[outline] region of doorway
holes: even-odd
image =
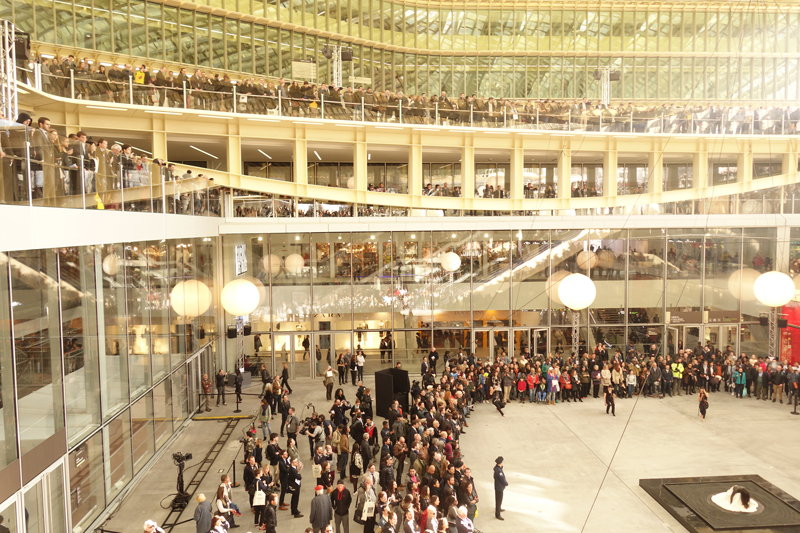
[[[298,334],[290,333],[273,333],[273,357],[275,364],[275,372],[277,376],[281,373],[283,363],[287,363],[291,379],[304,378],[308,378],[312,377],[311,368],[311,351],[304,349],[303,342],[309,335],[302,333]],[[310,336],[308,343],[310,348]]]
[[[530,334],[532,330],[525,328],[527,329],[513,329],[513,353],[510,353],[510,356],[520,358],[524,354],[526,350],[531,348]],[[531,355],[534,350],[530,350]]]
[[[710,342],[714,349],[718,349],[724,354],[728,346],[731,346],[734,354],[739,354],[739,349],[738,345],[739,339],[739,329],[738,325],[715,325],[704,325],[704,344]]]
[[[473,352],[476,358],[479,358],[484,361],[494,361],[498,355],[502,353],[510,359],[513,350],[513,346],[509,344],[509,340],[513,338],[510,328],[489,328],[487,329],[477,329],[473,330]]]
[[[533,337],[533,342],[535,345],[535,354],[546,356],[549,352],[549,329],[545,328],[537,328],[532,331]]]
[[[702,325],[682,325],[678,326],[669,326],[667,329],[667,339],[668,353],[673,356],[677,355],[680,350],[690,349],[695,352],[699,343],[701,342],[703,327]]]
[[[335,370],[337,366],[337,358],[340,353],[344,353],[347,349],[351,349],[351,354],[355,353],[351,348],[351,333],[339,333],[328,332],[324,333],[315,333],[313,337],[314,341],[312,345],[314,369],[317,376],[322,376],[329,365]],[[365,362],[365,372],[367,366]]]

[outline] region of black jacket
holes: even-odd
[[[216,377],[216,387],[219,388],[224,387],[226,383],[226,378],[225,374],[221,375],[218,372],[215,377]]]
[[[494,470],[494,485],[495,491],[503,491],[508,484],[503,469],[499,465],[495,465]]]
[[[350,492],[346,487],[340,492],[337,487],[330,495],[333,509],[335,514],[341,516],[348,516],[350,506],[352,502],[352,497]]]

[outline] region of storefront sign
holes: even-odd
[[[691,311],[693,312],[672,312],[670,315],[670,324],[698,324],[702,323],[702,312],[697,311],[697,312]]]

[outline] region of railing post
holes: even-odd
[[[399,123],[403,124],[402,123],[402,99],[399,99],[398,101],[399,115]]]
[[[281,116],[282,116],[282,97],[279,89],[278,92],[278,115]]]
[[[435,125],[439,125],[438,103],[438,99],[435,103]]]
[[[70,70],[70,97],[75,100],[75,85],[74,74],[74,70]]]
[[[320,97],[320,98],[321,118],[324,119],[325,118],[324,111],[324,97],[322,94]]]
[[[568,108],[568,131],[571,131],[571,108]]]
[[[361,121],[364,122],[365,122],[365,103],[363,95],[361,98]]]
[[[129,104],[132,105],[134,104],[133,91],[133,76],[129,76]]]
[[[79,159],[79,166],[77,174],[80,182],[81,188],[82,205],[82,209],[86,210],[86,177],[84,165],[84,158],[82,154]]]
[[[507,125],[507,114],[505,106],[503,109],[503,113],[504,123],[503,122],[504,129]]]
[[[633,133],[633,109],[631,109],[630,116],[630,125],[629,130],[630,128],[630,133]]]
[[[34,85],[37,90],[42,90],[42,84],[41,63],[33,63],[34,73]]]
[[[233,99],[233,113],[237,113],[237,96],[236,85],[233,85],[232,89]]]
[[[31,185],[31,160],[30,141],[26,139],[25,144],[25,172],[26,176],[27,190],[26,194],[28,198],[28,205],[32,206],[33,193],[33,189]]]
[[[185,79],[182,83],[183,106],[184,109],[188,109],[189,107],[188,101],[186,84]]]
[[[599,124],[598,131],[601,132],[602,132],[602,117],[603,111],[601,108],[599,116]]]
[[[536,109],[536,129],[538,130],[540,129],[539,124],[539,108],[537,104]]]

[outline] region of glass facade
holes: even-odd
[[[741,268],[772,269],[779,254],[776,229],[684,229],[514,230],[262,234],[223,236],[224,279],[233,279],[234,246],[245,247],[249,276],[264,283],[262,302],[249,318],[262,349],[255,353],[254,337],[246,337],[245,356],[276,371],[286,362],[297,377],[319,374],[328,359],[347,349],[364,349],[368,372],[399,361],[413,370],[432,342],[443,351],[474,347],[479,356],[491,357],[500,346],[511,355],[534,343],[539,352],[571,349],[572,316],[549,287],[549,281],[569,273],[583,272],[596,283],[597,299],[581,316],[580,339],[582,350],[604,342],[621,349],[628,341],[644,352],[653,345],[674,354],[679,342],[692,348],[702,336],[729,339],[734,348],[763,355],[767,345],[753,341],[767,331],[757,321],[768,309],[750,297],[735,298],[729,290],[730,277]],[[462,261],[452,273],[442,268],[442,256],[454,251]],[[227,340],[227,349],[234,354],[235,341]]]
[[[23,476],[31,476],[25,464],[42,462],[42,449],[57,439],[66,455],[24,484],[2,488],[4,497],[17,492],[0,510],[12,532],[20,518],[18,511],[24,509],[28,532],[53,533],[87,528],[189,416],[189,380],[198,380],[198,365],[191,374],[187,360],[216,341],[216,317],[215,288],[216,238],[190,238],[186,239],[28,250],[0,253],[0,420],[0,470],[7,469],[4,479],[19,479],[21,461]],[[207,309],[195,308],[194,317],[180,314],[191,308],[192,292],[185,291],[183,301],[172,294],[176,286],[186,280],[197,280],[207,285],[213,298]],[[213,364],[205,357],[203,366]]]
[[[489,8],[480,2],[456,7],[374,0],[353,0],[337,3],[320,0],[295,1],[261,0],[202,0],[196,3],[232,12],[229,17],[151,2],[131,2],[116,0],[0,0],[0,18],[10,19],[37,42],[98,51],[140,59],[276,77],[294,78],[292,61],[311,59],[318,65],[318,82],[330,82],[331,63],[321,53],[326,44],[346,44],[338,35],[367,40],[353,48],[353,60],[343,64],[343,79],[379,90],[402,90],[407,94],[476,94],[483,96],[526,98],[598,98],[600,87],[593,77],[594,69],[607,67],[621,74],[612,91],[612,98],[664,100],[794,100],[798,98],[800,36],[794,29],[800,21],[800,13],[792,3],[763,9],[747,6],[732,12],[728,6],[704,6],[689,10],[683,3],[607,8],[572,8],[537,4]],[[331,39],[308,34],[309,30],[334,33]],[[270,26],[284,23],[298,26],[293,32]],[[242,22],[239,14],[259,16],[258,22]],[[401,47],[398,51],[385,50],[386,46]]]

